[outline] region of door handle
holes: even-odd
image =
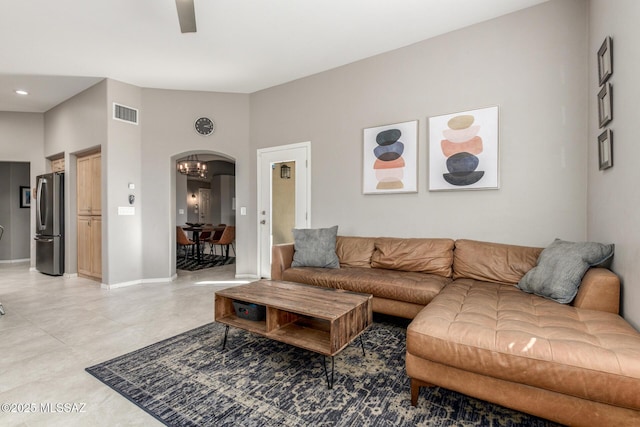
[[[264,224],[262,225],[266,224],[266,219],[265,221],[264,219],[260,221],[260,224]]]
[[[42,199],[43,191],[43,187],[45,183],[45,179],[41,177],[38,182],[36,193],[36,215],[38,223],[38,230],[43,230],[46,228],[45,219],[43,216],[42,207],[43,200]]]

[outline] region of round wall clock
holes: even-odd
[[[214,122],[210,119],[206,117],[201,117],[196,120],[194,125],[197,133],[201,135],[206,136],[211,134],[215,131],[215,126]]]

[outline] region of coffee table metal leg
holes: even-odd
[[[224,337],[222,350],[224,351],[226,347],[227,340],[229,328],[229,325],[226,325],[225,328],[225,333]]]
[[[366,356],[365,351],[364,342],[363,344],[362,333],[359,337],[360,343],[362,348],[363,356],[364,357]]]
[[[323,363],[325,374],[327,380],[327,384],[329,389],[332,389],[334,382],[334,358],[335,357],[331,356],[331,375],[330,379],[329,376],[326,364],[326,356],[323,356]]]

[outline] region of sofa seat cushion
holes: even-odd
[[[481,282],[470,279],[459,279],[450,284],[426,307],[414,319],[407,329],[407,352],[421,358],[479,374],[545,389],[586,399],[636,410],[640,409],[640,334],[616,314],[567,306],[532,294],[525,293],[511,285]]]
[[[451,279],[436,275],[411,272],[365,268],[353,268],[327,269],[310,267],[292,268],[283,271],[283,280],[363,293],[372,294],[372,296],[424,305],[429,303]]]

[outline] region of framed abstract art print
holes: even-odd
[[[499,145],[498,106],[489,107],[431,117],[429,117],[429,191],[437,191],[491,189],[499,189]]]
[[[381,194],[417,192],[417,141],[418,133],[417,128],[418,120],[364,129],[363,160],[363,194]]]

